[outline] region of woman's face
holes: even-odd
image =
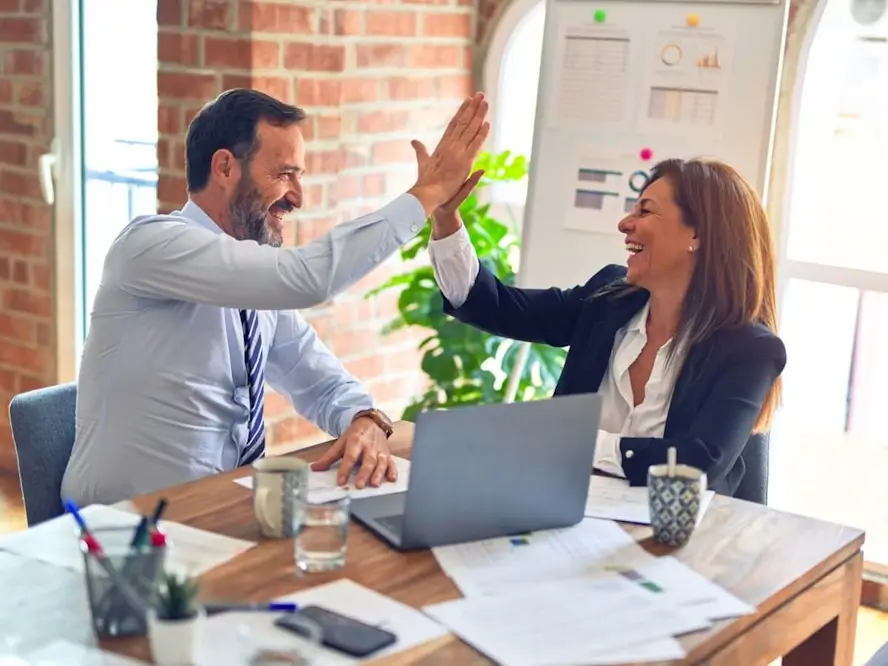
[[[680,209],[674,200],[672,184],[665,178],[659,178],[644,190],[633,209],[618,225],[619,231],[624,234],[626,247],[629,252],[627,282],[651,290],[661,286],[673,284],[677,279],[686,280],[690,278],[694,264],[697,241],[694,230],[684,224]]]

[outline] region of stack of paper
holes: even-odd
[[[685,656],[674,636],[710,627],[711,621],[753,612],[751,607],[671,557],[655,557],[646,552],[616,522],[587,518],[574,527],[437,548],[432,551],[445,572],[467,598],[424,609],[473,646],[507,666],[575,663],[606,664],[667,660]]]
[[[353,485],[357,470],[352,473],[348,486],[349,494],[353,499],[403,492],[407,491],[409,476],[410,464],[408,460],[393,456],[398,472],[398,479],[394,482],[385,482],[377,487],[367,486],[361,489],[356,489]],[[338,465],[328,470],[322,471],[310,471],[308,493],[310,500],[314,502],[323,502],[329,496],[343,488],[337,483]],[[253,487],[253,479],[250,475],[235,479],[235,483],[249,489]]]
[[[184,570],[193,575],[198,576],[251,548],[255,543],[209,532],[169,521],[161,521],[159,527],[167,536],[169,547],[167,566],[172,569]],[[0,549],[54,565],[82,572],[84,568],[83,556],[80,548],[78,528],[72,516],[64,515],[29,529],[0,537]],[[87,524],[95,529],[112,527],[135,528],[140,520],[140,515],[106,506],[92,505],[80,511]]]

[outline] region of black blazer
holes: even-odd
[[[677,449],[679,462],[705,470],[710,490],[733,496],[745,472],[745,463],[739,458],[754,426],[764,400],[787,360],[783,342],[763,325],[755,324],[718,332],[705,341],[691,347],[678,376],[670,405],[663,438],[622,437],[620,445],[624,473],[632,486],[646,485],[649,465],[666,463],[666,450],[673,445]],[[503,337],[570,348],[554,395],[597,392],[608,366],[616,333],[646,304],[650,292],[643,290],[620,294],[613,290],[599,291],[605,286],[625,278],[626,267],[607,265],[582,286],[566,289],[522,289],[504,285],[482,265],[465,304],[456,309],[444,298],[445,312],[468,324]]]

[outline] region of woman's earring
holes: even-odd
[[[692,253],[696,250],[695,246],[691,245],[688,247],[688,251]]]

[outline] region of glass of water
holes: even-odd
[[[348,528],[350,512],[350,497],[347,489],[324,490],[322,495],[315,498],[310,497],[302,502],[297,519],[299,523],[295,538],[295,560],[297,568],[304,572],[316,572],[336,570],[344,566],[346,558]]]

